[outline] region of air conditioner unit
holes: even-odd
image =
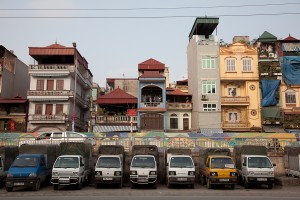
[[[208,100],[207,95],[202,95],[202,99],[201,97],[202,100],[207,100],[207,98]]]
[[[269,53],[269,58],[275,58],[275,54],[273,53]]]

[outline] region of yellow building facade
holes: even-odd
[[[220,61],[221,99],[222,121],[222,129],[225,131],[261,131],[261,118],[260,95],[259,81],[258,62],[258,54],[256,48],[248,45],[248,44],[237,42],[225,47],[220,47]]]

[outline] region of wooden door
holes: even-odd
[[[189,130],[189,118],[183,118],[183,130]]]
[[[164,115],[156,114],[143,114],[145,115],[141,115],[141,123],[140,125],[141,129],[146,130],[162,130],[164,129],[163,116]]]
[[[47,80],[47,90],[49,91],[53,91],[54,89],[54,80]]]

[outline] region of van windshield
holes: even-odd
[[[212,158],[211,161],[211,168],[217,168],[221,169],[230,168],[230,169],[234,168],[234,164],[231,158]]]
[[[251,168],[272,168],[273,166],[269,159],[266,157],[249,157],[248,160],[248,167]]]
[[[155,161],[153,157],[134,157],[134,158],[131,165],[132,167],[145,168],[155,168]]]
[[[76,157],[60,157],[55,161],[54,168],[79,168],[79,159]]]
[[[170,161],[170,167],[177,168],[193,168],[194,166],[191,158],[189,157],[172,157]]]
[[[14,167],[36,167],[38,164],[38,158],[32,157],[17,157],[11,166]]]
[[[97,162],[96,167],[101,168],[120,168],[120,162],[119,158],[115,157],[100,157]]]

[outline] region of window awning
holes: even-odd
[[[219,133],[223,133],[223,129],[219,128],[200,128],[200,133],[210,134]]]
[[[130,132],[131,130],[130,131],[130,126],[117,126],[101,125],[97,125],[99,126],[94,126],[93,128],[93,132],[100,132],[98,133],[107,132],[117,132],[126,131]],[[137,127],[135,126],[133,126],[132,129],[133,131],[137,131]]]

